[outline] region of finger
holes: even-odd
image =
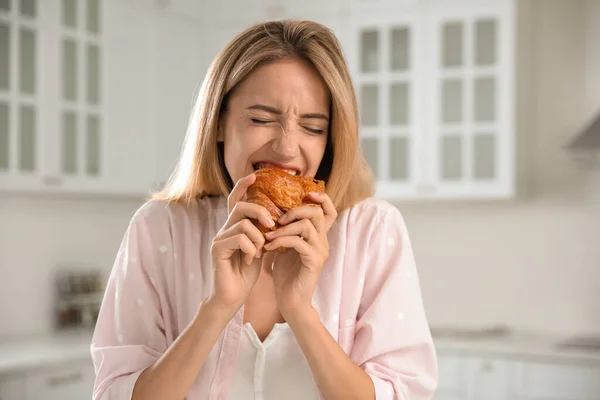
[[[253,173],[239,180],[238,180],[228,197],[228,210],[230,214],[233,209],[238,202],[242,200],[247,190],[256,180],[256,177]]]
[[[264,226],[269,229],[275,226],[275,223],[267,209],[261,205],[239,201],[233,208],[225,224],[224,228],[227,229],[240,221],[248,218],[257,220]]]
[[[291,209],[288,212],[278,219],[278,222],[282,225],[286,225],[293,221],[298,220],[306,219],[310,221],[314,226],[319,233],[326,233],[324,212],[322,208],[318,205],[312,206],[303,206]]]
[[[216,258],[220,260],[224,260],[229,259],[238,249],[244,254],[244,260],[247,265],[251,263],[257,251],[256,247],[248,237],[244,234],[239,234],[215,242],[215,250],[217,250]]]
[[[292,249],[296,250],[300,255],[308,256],[313,254],[316,251],[307,242],[303,240],[298,236],[283,236],[275,239],[271,242],[265,245],[265,250],[270,251],[275,250],[281,247],[283,248]]]
[[[235,224],[224,231],[219,235],[219,239],[224,239],[228,237],[233,236],[240,234],[245,234],[251,241],[257,249],[256,257],[259,258],[261,255],[263,247],[265,243],[265,238],[263,234],[251,221],[247,219],[243,219]]]
[[[308,194],[309,198],[316,203],[320,204],[323,210],[327,229],[328,231],[333,224],[338,215],[337,210],[330,197],[326,193],[312,192]]]
[[[281,227],[274,231],[268,232],[264,235],[271,241],[279,237],[290,236],[297,236],[304,240],[313,246],[318,245],[320,242],[319,234],[313,224],[308,219],[303,219]]]

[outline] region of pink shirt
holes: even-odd
[[[377,399],[394,399],[411,400],[431,398],[437,385],[437,364],[435,351],[423,306],[419,281],[412,250],[405,224],[398,209],[383,201],[368,199],[340,213],[329,233],[330,255],[323,269],[313,297],[313,304],[326,328],[344,351],[373,379]],[[130,399],[134,385],[141,372],[160,357],[192,320],[202,300],[210,295],[213,276],[210,257],[210,243],[227,218],[226,199],[222,197],[207,197],[188,206],[152,200],[140,208],[133,217],[123,240],[110,276],[91,346],[91,351],[96,371],[94,399],[117,400]],[[224,330],[207,358],[187,396],[187,400],[226,399],[234,376],[238,344],[242,330],[243,306]]]

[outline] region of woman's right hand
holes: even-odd
[[[249,219],[255,219],[267,228],[271,228],[275,223],[267,209],[259,205],[242,201],[248,188],[256,181],[256,175],[252,174],[239,180],[228,197],[228,219],[213,240],[211,247],[211,256],[214,273],[213,294],[209,300],[213,303],[232,311],[237,311],[245,301],[258,278],[261,270],[261,259],[265,239],[263,234]]]

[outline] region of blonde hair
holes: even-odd
[[[153,198],[179,202],[192,200],[206,196],[228,195],[232,188],[232,183],[224,164],[223,145],[217,143],[219,122],[231,92],[260,65],[290,59],[296,59],[308,63],[319,73],[329,90],[331,102],[330,134],[327,147],[316,178],[326,180],[326,190],[339,212],[374,194],[372,174],[359,148],[358,125],[358,108],[352,82],[340,44],[331,30],[320,24],[309,21],[279,20],[255,24],[235,36],[218,54],[212,64],[197,96],[190,120],[180,160],[163,190],[153,195]]]

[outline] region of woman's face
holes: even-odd
[[[275,167],[284,169],[293,174],[315,177],[326,148],[330,115],[329,93],[319,74],[311,67],[299,61],[290,60],[265,64],[257,68],[232,92],[227,105],[227,111],[223,118],[219,127],[219,140],[224,142],[224,157],[227,170],[234,183],[261,167]]]

